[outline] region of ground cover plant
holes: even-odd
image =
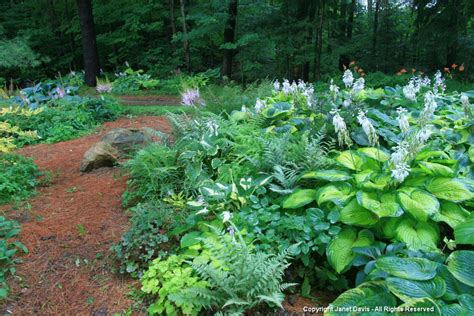
[[[129,188],[123,198],[142,202],[154,201],[185,215],[181,223],[161,226],[171,242],[166,251],[173,256],[157,255],[142,281],[144,292],[154,295],[171,289],[163,277],[177,279],[185,269],[179,288],[191,288],[178,295],[176,287],[149,308],[149,313],[160,313],[167,308],[194,315],[204,308],[225,313],[230,308],[240,314],[265,302],[249,296],[222,303],[199,304],[206,301],[206,294],[219,289],[218,285],[209,282],[200,262],[217,260],[214,269],[224,263],[216,253],[208,253],[209,240],[236,239],[236,233],[264,256],[273,256],[275,251],[291,252],[291,265],[287,266],[284,280],[269,275],[266,282],[296,282],[301,295],[309,296],[318,288],[330,289],[336,293],[352,287],[333,302],[331,306],[377,306],[384,302],[393,307],[428,306],[438,314],[456,310],[468,313],[472,308],[471,268],[459,268],[472,257],[472,211],[474,195],[471,97],[474,93],[446,92],[444,77],[438,72],[433,78],[413,76],[405,86],[378,88],[366,87],[364,78],[347,69],[339,86],[332,81],[327,91],[316,94],[312,85],[302,82],[276,81],[271,96],[258,98],[253,109],[243,105],[241,110],[222,116],[197,111],[193,117],[169,115],[174,127],[174,143],[157,145],[142,150],[127,166],[130,172]],[[176,266],[160,269],[166,258],[179,258]],[[231,283],[233,276],[212,270],[213,279],[218,276]],[[281,305],[282,297],[272,296],[269,307]],[[426,273],[429,265],[430,276],[416,278],[417,268]],[[405,276],[389,267],[406,266]],[[377,298],[369,303],[363,299],[377,292]],[[205,109],[197,98],[191,105]],[[227,229],[226,234],[216,232]]]

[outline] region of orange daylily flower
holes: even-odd
[[[407,71],[405,68],[404,68],[402,68],[399,72],[403,74],[408,72]]]
[[[350,66],[355,65],[356,61],[351,61],[349,65]]]
[[[459,71],[462,72],[465,70],[464,64],[463,64],[459,67]]]
[[[395,74],[398,76],[402,75],[402,74],[400,71]]]
[[[450,66],[454,69],[456,69],[458,65],[454,63]]]
[[[355,66],[354,69],[355,70],[357,71],[359,68],[358,66]]]
[[[444,67],[443,69],[444,71],[449,73],[450,71],[451,70],[447,67]]]
[[[363,72],[359,75],[362,77],[366,76],[365,75],[365,72]]]

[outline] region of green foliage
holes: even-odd
[[[123,72],[117,74],[118,77],[113,81],[112,86],[112,91],[115,93],[122,94],[130,92],[155,88],[159,86],[160,82],[159,80],[151,78],[151,75],[143,73],[143,70],[136,70],[136,71],[129,67]]]
[[[36,178],[39,174],[37,167],[33,162],[31,158],[27,158],[20,155],[11,153],[5,154],[0,153],[0,205],[11,201],[14,199],[21,199],[26,198],[31,195],[38,182]]]
[[[9,288],[6,279],[8,275],[13,275],[15,272],[14,264],[18,263],[20,259],[14,258],[19,251],[26,253],[29,251],[18,241],[11,241],[20,233],[20,226],[17,222],[9,220],[0,215],[0,302],[2,302],[7,296],[9,292]]]

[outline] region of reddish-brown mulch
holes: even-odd
[[[170,132],[170,126],[164,117],[142,117],[132,119],[122,118],[116,121],[107,123],[95,134],[82,138],[50,145],[44,144],[27,147],[19,151],[21,154],[32,157],[41,170],[46,170],[52,173],[52,184],[39,189],[39,195],[29,200],[30,206],[8,211],[8,215],[20,221],[22,225],[20,240],[30,251],[28,255],[23,256],[23,263],[17,265],[17,277],[11,282],[13,287],[10,299],[0,311],[20,315],[108,315],[125,310],[133,303],[127,295],[136,282],[112,272],[113,265],[109,249],[112,244],[118,241],[128,225],[128,219],[121,205],[121,197],[126,185],[126,179],[120,173],[120,169],[104,168],[85,174],[80,174],[79,168],[84,152],[108,130],[118,127],[149,127],[165,132]]]

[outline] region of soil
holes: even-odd
[[[108,248],[118,241],[128,225],[128,219],[121,205],[121,197],[126,185],[126,179],[118,168],[102,168],[86,174],[80,174],[79,167],[84,153],[90,147],[108,130],[118,127],[150,127],[163,132],[170,132],[170,126],[164,117],[149,117],[143,116],[132,119],[122,118],[116,121],[107,123],[95,134],[78,139],[54,144],[44,144],[23,148],[19,153],[33,158],[40,170],[47,171],[52,175],[49,186],[40,188],[37,196],[29,200],[27,204],[7,210],[8,217],[21,221],[22,229],[20,240],[29,250],[29,254],[23,256],[23,263],[17,265],[16,277],[11,282],[12,292],[5,306],[0,308],[0,314],[29,315],[108,315],[128,309],[133,302],[127,295],[136,286],[136,282],[113,271],[115,266]]]

